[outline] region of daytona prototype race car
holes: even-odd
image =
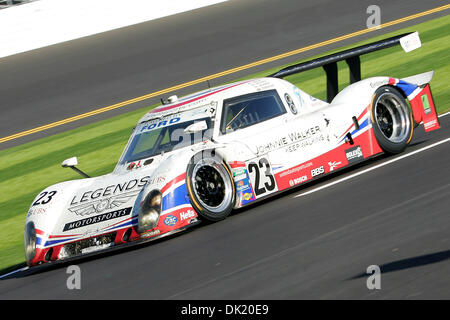
[[[202,221],[218,221],[226,218],[235,209],[250,205],[260,200],[301,185],[383,153],[397,154],[403,151],[411,140],[414,128],[423,122],[425,131],[438,130],[439,124],[429,84],[434,72],[429,72],[400,79],[384,76],[360,79],[359,55],[399,44],[406,50],[417,45],[418,37],[415,33],[391,38],[288,67],[268,77],[242,81],[208,89],[182,98],[172,96],[160,106],[145,114],[138,122],[113,172],[99,177],[90,177],[77,168],[77,157],[65,160],[62,165],[78,171],[85,178],[53,184],[38,194],[32,203],[26,218],[24,240],[27,265],[31,266],[46,262],[61,261],[130,244],[156,239],[185,229]],[[328,102],[313,97],[282,78],[288,75],[323,66],[327,76]],[[351,84],[340,92],[336,91],[337,84],[336,61],[346,60],[349,65]]]

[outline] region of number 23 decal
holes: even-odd
[[[261,158],[255,162],[250,162],[248,165],[248,172],[251,179],[253,185],[256,198],[274,192],[278,190],[277,188],[275,179],[270,166],[269,161],[265,158]]]
[[[33,206],[42,204],[46,204],[50,202],[55,194],[58,192],[56,191],[51,191],[47,192],[45,191],[41,193],[36,200],[32,205]]]

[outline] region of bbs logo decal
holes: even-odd
[[[345,150],[345,153],[349,164],[355,163],[363,160],[364,158],[362,151],[360,146],[358,146]]]
[[[325,166],[322,166],[311,170],[311,176],[313,177],[318,176],[324,173],[325,172],[324,167]]]

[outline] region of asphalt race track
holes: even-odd
[[[333,299],[427,299],[431,298],[450,299],[450,165],[450,115],[440,118],[442,129],[425,135],[421,126],[417,129],[410,146],[403,155],[380,157],[257,205],[235,213],[222,222],[198,226],[183,234],[111,254],[106,254],[76,262],[81,269],[81,290],[67,290],[67,264],[40,267],[12,274],[0,281],[0,299]],[[226,4],[200,10],[202,24],[190,25],[194,21],[190,13],[179,15],[188,33],[182,38],[170,24],[176,17],[108,33],[95,37],[52,47],[25,54],[0,62],[0,69],[4,70],[32,60],[38,61],[35,72],[19,86],[20,70],[12,75],[9,91],[1,84],[0,94],[5,94],[9,105],[14,102],[13,95],[23,89],[17,108],[9,113],[8,124],[4,119],[4,105],[1,111],[1,135],[5,135],[83,112],[81,106],[94,105],[99,106],[124,100],[175,84],[324,40],[363,28],[365,23],[365,8],[371,3],[364,1],[316,1],[312,2],[278,1],[273,5],[268,1],[232,1]],[[382,21],[388,21],[445,4],[441,1],[380,1],[380,6],[388,8]],[[377,264],[381,270],[381,290],[368,290],[366,268]],[[137,41],[147,26],[157,27],[167,24],[161,31],[166,36],[152,43]],[[112,56],[99,56],[100,47],[90,47],[101,39]],[[177,60],[177,53],[167,49],[178,47],[175,42],[181,42],[185,61]],[[118,43],[132,41],[131,34],[136,34],[133,45],[114,52]],[[144,68],[142,63],[150,53],[156,47],[154,59],[161,58],[163,63],[150,59]],[[61,68],[49,68],[53,51]],[[201,54],[205,47],[218,58],[213,60]],[[361,6],[361,21],[354,21],[356,6]],[[44,70],[48,74],[40,79],[54,84],[47,87],[37,79]],[[35,108],[42,108],[43,113],[30,113],[30,100]],[[186,45],[196,40],[203,42],[209,38],[207,45]],[[255,10],[244,10],[247,5],[261,3]],[[251,55],[250,48],[259,48],[260,56]],[[11,127],[11,118],[21,120],[20,125]],[[165,65],[166,59],[175,59],[178,63]],[[327,17],[327,25],[318,23]],[[55,96],[48,91],[53,85]],[[91,71],[93,76],[83,81]]]

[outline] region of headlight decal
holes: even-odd
[[[151,190],[147,195],[144,200],[141,204],[139,209],[138,220],[138,231],[143,232],[149,230],[153,228],[157,225],[162,209],[162,193],[158,190]]]
[[[27,262],[30,262],[36,255],[36,250],[37,240],[35,227],[33,222],[31,221],[26,224],[25,229],[24,236],[24,240],[25,254]]]

